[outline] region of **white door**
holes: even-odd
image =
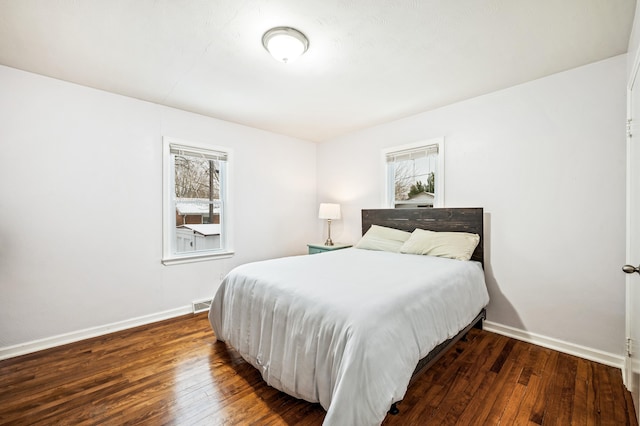
[[[625,382],[628,389],[632,392],[637,416],[639,419],[640,396],[640,273],[638,269],[640,265],[640,80],[637,67],[635,73],[632,78],[628,95],[628,117],[629,121],[627,143],[627,234],[626,257],[627,264],[623,269],[627,272],[626,283],[626,333],[628,347],[625,368],[626,373]]]

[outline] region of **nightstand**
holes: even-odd
[[[323,244],[307,244],[308,248],[308,254],[314,254],[343,249],[348,248],[353,246],[349,244],[334,243],[334,246],[327,246]]]

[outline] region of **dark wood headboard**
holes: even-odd
[[[412,232],[417,228],[435,231],[463,232],[474,233],[480,235],[480,241],[473,254],[471,260],[480,261],[484,266],[483,208],[419,208],[405,209],[399,208],[397,209],[362,209],[362,234],[364,235],[373,224]]]

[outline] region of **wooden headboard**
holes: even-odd
[[[473,254],[471,260],[480,261],[484,267],[483,208],[420,208],[400,209],[362,209],[362,234],[364,235],[373,224],[412,232],[417,228],[435,231],[463,232],[474,233],[480,235],[480,241]]]

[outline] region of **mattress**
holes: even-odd
[[[268,384],[297,398],[320,403],[327,412],[323,425],[380,425],[392,403],[403,398],[417,362],[440,343],[454,336],[474,319],[489,300],[482,267],[478,262],[350,248],[321,254],[289,257],[246,264],[235,268],[225,277],[214,298],[209,314],[209,319],[217,339],[231,345],[248,362],[258,369]]]

